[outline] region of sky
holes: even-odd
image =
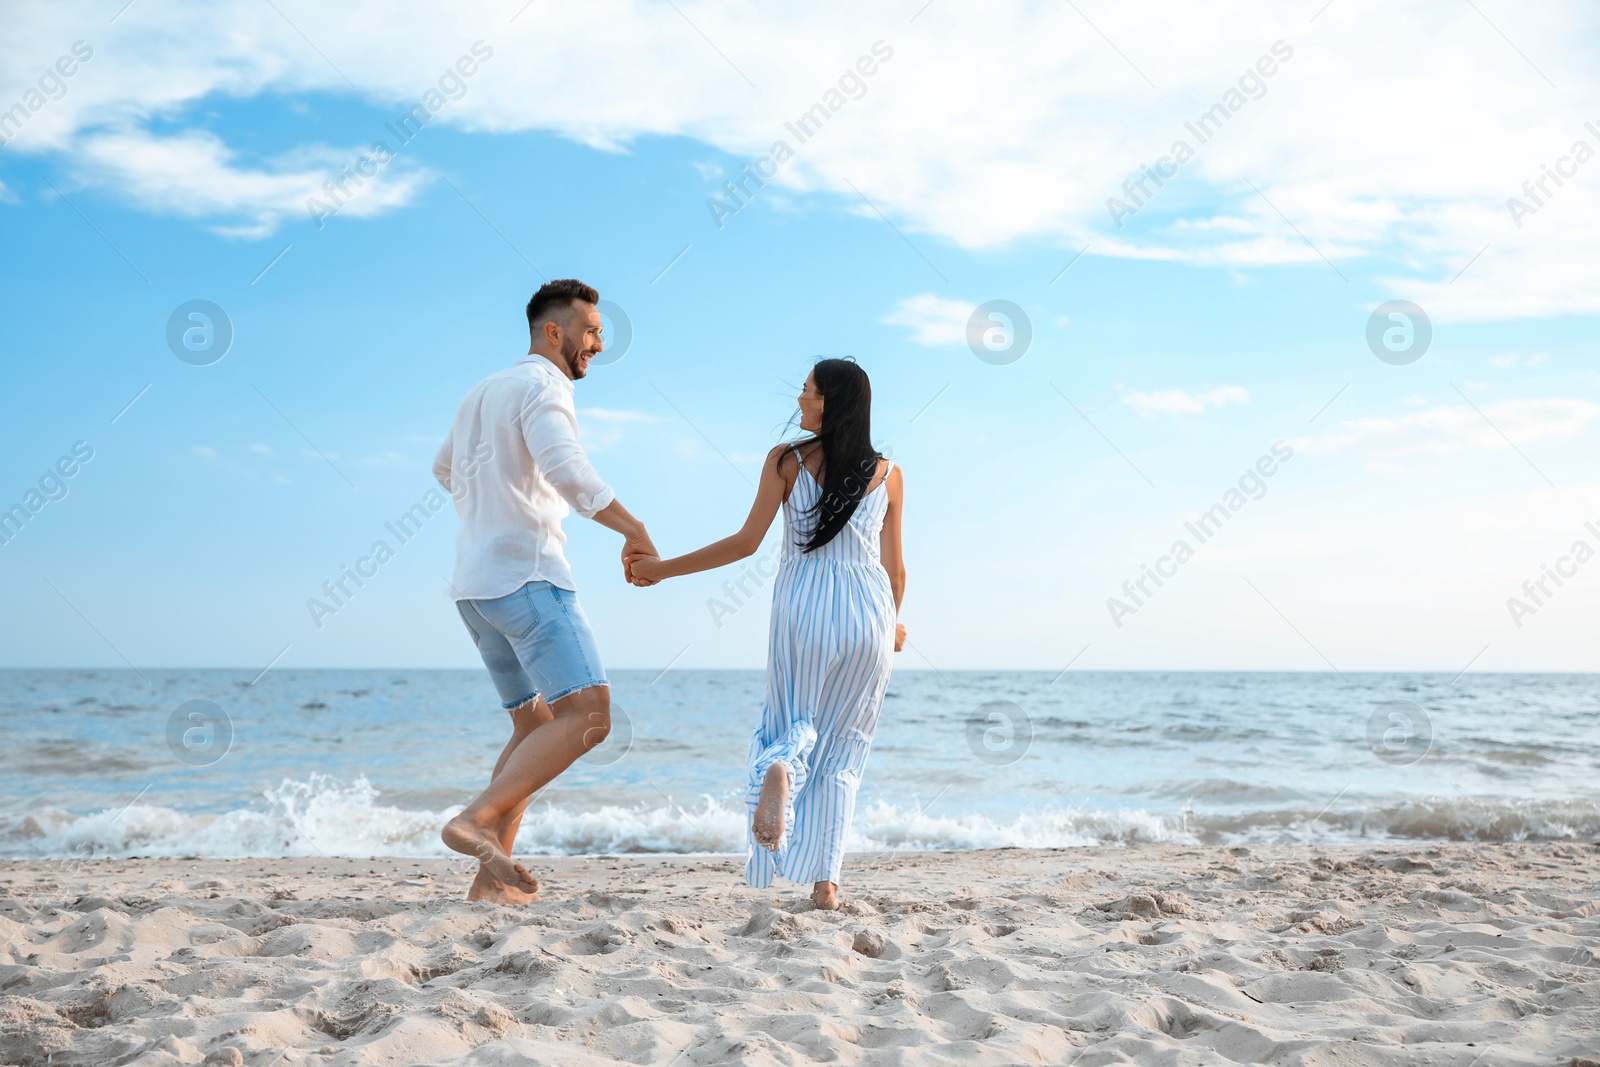
[[[445,594],[457,518],[443,509],[403,542],[387,526],[429,494],[431,459],[467,389],[527,351],[523,304],[544,279],[578,276],[606,300],[608,353],[575,390],[590,458],[669,555],[699,547],[742,524],[765,450],[796,435],[794,398],[815,358],[851,355],[872,375],[875,440],[905,471],[906,669],[1587,671],[1597,666],[1592,622],[1600,605],[1596,260],[1600,249],[1600,13],[1578,3],[1310,1],[1306,3],[810,4],[782,10],[704,0],[358,4],[106,2],[8,5],[0,53],[0,271],[0,515],[0,667],[474,667],[477,657]],[[656,670],[763,666],[771,582],[743,565],[636,590],[621,581],[617,536],[575,516],[566,523],[579,590],[608,667]],[[380,540],[394,556],[331,616],[308,604]]]

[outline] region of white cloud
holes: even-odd
[[[628,425],[651,424],[661,421],[656,417],[647,413],[624,409],[584,408],[579,410],[579,435],[588,447],[597,449],[617,444],[624,438],[624,427]]]
[[[642,412],[619,409],[591,408],[584,408],[579,411],[580,417],[587,419],[592,419],[614,424],[627,423],[654,423],[659,421],[658,417]]]
[[[902,326],[912,330],[912,342],[928,346],[953,346],[966,344],[967,324],[977,305],[955,300],[944,299],[930,292],[904,299],[882,321],[888,324]]]
[[[330,174],[340,176],[342,167],[362,159],[362,150],[339,152],[325,147],[297,152],[294,159],[278,160],[272,168],[244,166],[221,140],[207,131],[190,131],[174,137],[155,137],[143,129],[89,134],[79,140],[75,151],[79,177],[84,183],[107,184],[147,210],[198,218],[224,218],[237,220],[216,228],[231,236],[258,237],[273,233],[286,218],[313,219],[307,202],[313,198],[331,210],[337,204],[323,187]],[[352,193],[337,212],[347,217],[368,217],[409,203],[425,176],[393,162],[359,187],[346,185]]]
[[[1374,280],[1443,321],[1600,312],[1591,266],[1600,250],[1600,157],[1586,163],[1518,226],[1505,202],[1584,139],[1600,79],[1592,54],[1600,10],[1574,0],[1519,6],[1507,0],[1417,0],[1383,7],[1337,2],[1311,22],[1300,8],[1243,0],[1213,4],[936,4],[913,22],[826,0],[799,16],[771,7],[691,0],[675,5],[616,0],[553,7],[506,0],[488,6],[415,0],[385,5],[179,0],[132,7],[92,42],[96,54],[11,142],[15,151],[55,153],[78,180],[124,193],[148,209],[211,216],[233,231],[259,236],[300,208],[307,168],[247,165],[194,129],[164,134],[209,96],[352,94],[398,116],[481,38],[495,53],[433,121],[484,134],[545,130],[606,151],[645,137],[688,137],[745,161],[766,154],[785,128],[829,92],[877,40],[889,54],[783,167],[772,193],[827,193],[865,218],[880,210],[936,262],[939,239],[978,249],[1028,240],[1109,256],[1212,264],[1232,269],[1296,263],[1342,287],[1322,257],[1353,280]],[[72,6],[35,3],[9,8],[0,70],[41,71],[88,31]],[[1182,138],[1196,153],[1119,228],[1106,203]],[[1212,107],[1280,40],[1291,53],[1203,144],[1185,126]],[[410,191],[398,178],[388,200],[372,200],[372,211],[398,206]],[[597,40],[604,49],[550,50],[549,40]],[[1404,121],[1373,127],[1402,99]],[[115,155],[122,145],[139,151],[126,166]]]
[[[1600,404],[1573,398],[1506,400],[1483,406],[1479,411],[1467,406],[1440,406],[1394,418],[1368,418],[1341,422],[1338,431],[1322,436],[1295,441],[1293,446],[1312,454],[1364,454],[1390,457],[1414,453],[1445,454],[1469,447],[1492,449],[1508,448],[1507,438],[1518,445],[1545,438],[1575,436],[1600,417]]]
[[[197,445],[192,448],[193,454],[205,458],[214,458],[217,454],[214,448],[204,445]]]
[[[1222,386],[1202,392],[1190,393],[1180,390],[1169,390],[1153,392],[1132,392],[1124,396],[1124,402],[1135,408],[1142,415],[1148,417],[1158,414],[1200,414],[1208,407],[1218,407],[1230,404],[1248,404],[1250,395],[1245,388],[1237,386]]]
[[[1544,353],[1522,354],[1513,353],[1489,358],[1490,364],[1498,368],[1509,369],[1520,367],[1532,367],[1547,362],[1548,356]]]

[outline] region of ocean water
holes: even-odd
[[[1376,674],[900,671],[892,679],[851,835],[858,849],[960,849],[1156,842],[1325,844],[1381,841],[1594,839],[1600,827],[1600,675]],[[482,671],[272,671],[255,683],[244,672],[0,670],[0,721],[6,733],[0,776],[0,857],[147,856],[444,856],[437,828],[483,786],[510,728]],[[744,763],[765,687],[759,670],[613,672],[614,727],[611,739],[534,799],[517,846],[528,854],[744,852]]]

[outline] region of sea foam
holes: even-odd
[[[1244,814],[1157,814],[1139,808],[1115,809],[1064,804],[1002,817],[955,810],[942,813],[880,801],[861,805],[847,842],[852,851],[1041,848],[1172,843],[1342,844],[1386,839],[1523,840],[1582,838],[1600,833],[1600,804],[1584,800],[1485,803],[1460,798],[1426,797],[1386,806],[1322,812],[1285,807]],[[347,782],[316,773],[305,780],[286,779],[261,793],[257,803],[219,813],[193,813],[143,803],[76,816],[57,810],[39,811],[0,827],[0,852],[12,857],[163,856],[250,857],[341,856],[447,857],[438,829],[460,808],[432,810],[389,805],[364,776]],[[705,795],[694,802],[580,807],[537,801],[527,811],[516,846],[527,855],[665,854],[742,854],[746,847],[744,806]]]

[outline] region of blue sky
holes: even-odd
[[[854,355],[873,376],[876,437],[906,469],[909,668],[1140,668],[1592,670],[1598,561],[1573,559],[1575,541],[1600,546],[1594,443],[1600,404],[1591,267],[1600,235],[1593,176],[1579,166],[1519,228],[1504,203],[1584,137],[1588,17],[1568,4],[1529,17],[1485,3],[1482,24],[1430,4],[1293,12],[1240,5],[1224,23],[1121,13],[1114,7],[856,12],[841,6],[782,16],[714,5],[606,5],[558,16],[514,3],[487,10],[229,8],[213,30],[196,6],[142,1],[122,12],[26,5],[0,55],[0,109],[20,102],[79,40],[94,50],[0,150],[5,241],[0,508],[19,503],[80,440],[94,453],[0,551],[0,666],[41,666],[473,666],[476,659],[443,593],[456,518],[443,512],[403,546],[383,526],[428,492],[430,460],[464,391],[527,350],[521,305],[544,277],[588,279],[632,321],[629,350],[578,385],[579,416],[594,462],[669,553],[692,549],[742,522],[762,453],[783,436],[808,365],[818,355]],[[766,590],[718,625],[708,605],[739,568],[636,591],[620,582],[614,535],[574,518],[569,551],[609,666],[760,667],[765,653]],[[1105,205],[1281,39],[1294,54],[1165,187],[1119,229]],[[494,52],[415,137],[320,228],[306,202],[371,148],[479,40]],[[1373,308],[1393,298],[1421,303],[1435,330],[1426,354],[1406,366],[1379,361],[1365,340]],[[198,298],[224,308],[235,335],[225,358],[204,367],[180,361],[165,340],[173,309]],[[965,335],[974,307],[994,299],[1022,308],[1033,337],[1021,359],[1000,366],[977,358]],[[382,538],[397,554],[337,615],[316,627],[305,601]],[[1280,441],[1294,452],[1203,546],[1184,531]],[[768,185],[718,227],[707,201],[783,136],[797,149]],[[892,51],[803,146],[785,129],[881,41]],[[1121,615],[1107,606],[1186,536],[1195,553]],[[1536,598],[1522,590],[1565,557],[1569,576]],[[1395,115],[1394,137],[1374,148],[1374,114]],[[1435,49],[1400,69],[1386,50]]]

